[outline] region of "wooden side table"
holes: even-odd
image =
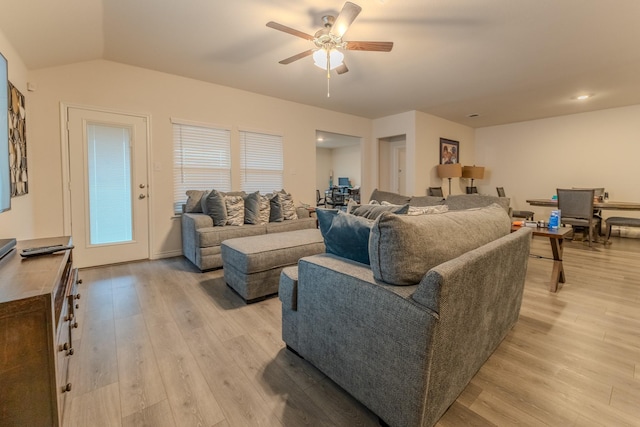
[[[549,288],[550,292],[557,292],[559,283],[565,283],[565,275],[563,265],[563,245],[564,239],[571,231],[571,227],[561,227],[554,230],[546,228],[532,228],[533,234],[535,236],[548,237],[550,242],[553,256],[553,266]],[[520,226],[512,225],[511,229],[512,233],[522,227]]]

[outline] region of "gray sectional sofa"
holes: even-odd
[[[510,199],[507,197],[500,197],[488,195],[474,194],[466,194],[450,195],[446,198],[434,196],[408,196],[390,192],[375,189],[372,193],[369,199],[381,202],[385,201],[390,203],[400,205],[407,204],[417,207],[443,205],[447,205],[449,210],[461,210],[488,206],[494,203],[498,204],[510,213]]]
[[[181,216],[181,227],[183,255],[202,271],[222,267],[221,243],[225,240],[235,238],[306,229],[317,228],[316,219],[311,217],[308,211],[304,208],[296,208],[297,219],[285,220],[278,222],[270,222],[266,224],[244,224],[240,226],[225,225],[221,226],[214,226],[213,218],[209,215],[201,212],[183,212]]]
[[[373,223],[368,241],[370,266],[328,253],[302,258],[296,267],[286,268],[281,275],[279,297],[282,302],[282,334],[287,347],[307,360],[379,416],[381,420],[392,426],[430,426],[435,424],[509,332],[519,317],[532,231],[526,227],[510,234],[511,219],[502,207],[494,205],[472,210],[454,210],[473,201],[483,204],[482,196],[464,195],[465,200],[450,196],[452,209],[448,213],[413,216],[384,213]]]

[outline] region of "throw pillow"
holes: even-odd
[[[333,219],[338,213],[338,209],[316,208],[316,215],[318,222],[318,226],[323,236],[329,229],[332,223]]]
[[[293,220],[298,219],[293,199],[291,194],[287,194],[279,193],[282,208],[283,218],[285,220]]]
[[[259,195],[259,224],[268,224],[270,217],[270,200],[268,196],[264,195]]]
[[[201,200],[205,194],[209,192],[202,190],[189,190],[185,193],[188,197],[184,210],[185,213],[203,213],[202,207]]]
[[[226,225],[241,226],[244,224],[244,200],[242,196],[224,196],[227,218]]]
[[[420,207],[416,206],[409,206],[408,215],[415,215],[432,214],[445,213],[449,210],[447,205],[438,205],[436,206],[424,206]]]
[[[335,214],[328,211],[325,220],[331,218],[330,226],[324,232],[321,230],[326,248],[326,252],[332,254],[358,262],[369,265],[370,264],[368,247],[371,229],[374,221],[365,218],[347,214],[341,211],[336,210]]]
[[[222,226],[226,225],[227,219],[227,211],[224,199],[224,193],[214,190],[213,190],[206,195],[208,196],[202,198],[203,204],[203,212],[208,215],[213,219],[214,226]]]
[[[249,194],[244,197],[244,224],[260,224],[260,195],[258,191]]]
[[[283,222],[284,218],[281,201],[280,197],[280,193],[275,192],[270,199],[270,211],[269,222]]]
[[[506,235],[510,234],[511,222],[509,215],[499,205],[495,204],[490,206],[473,210],[452,211],[439,215],[424,215],[414,216],[383,213],[372,228],[369,244],[370,261],[374,278],[393,285],[413,285],[419,283],[425,274],[434,267]]]
[[[408,204],[402,205],[375,205],[370,204],[366,205],[361,205],[357,207],[351,212],[353,215],[365,217],[365,218],[374,220],[378,218],[383,212],[389,212],[397,214],[405,214],[408,212],[409,206]]]

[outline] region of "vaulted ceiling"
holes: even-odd
[[[265,27],[270,20],[312,35],[320,28],[322,15],[337,15],[345,2],[341,0],[89,0],[1,0],[0,27],[30,70],[95,59],[104,59],[183,76],[364,117],[377,118],[415,109],[474,127],[479,127],[635,104],[640,104],[640,0],[354,0],[363,10],[343,38],[347,40],[394,41],[394,49],[390,53],[345,51],[345,60],[350,72],[331,76],[331,98],[327,98],[326,72],[314,66],[311,56],[283,66],[278,61],[314,47],[310,41]],[[593,95],[586,102],[573,99],[582,94]]]

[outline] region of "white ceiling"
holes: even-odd
[[[288,65],[279,65],[278,61],[311,48],[311,42],[264,26],[271,20],[313,35],[321,26],[321,15],[339,13],[343,0],[79,0],[1,0],[0,27],[30,70],[101,58],[170,73],[369,118],[378,118],[415,109],[474,127],[479,127],[635,104],[640,104],[640,0],[354,0],[364,9],[343,38],[347,40],[395,42],[390,53],[347,51],[345,61],[351,71],[331,77],[331,98],[326,97],[326,73],[312,65],[311,56]],[[594,96],[583,103],[571,98],[585,92]]]

